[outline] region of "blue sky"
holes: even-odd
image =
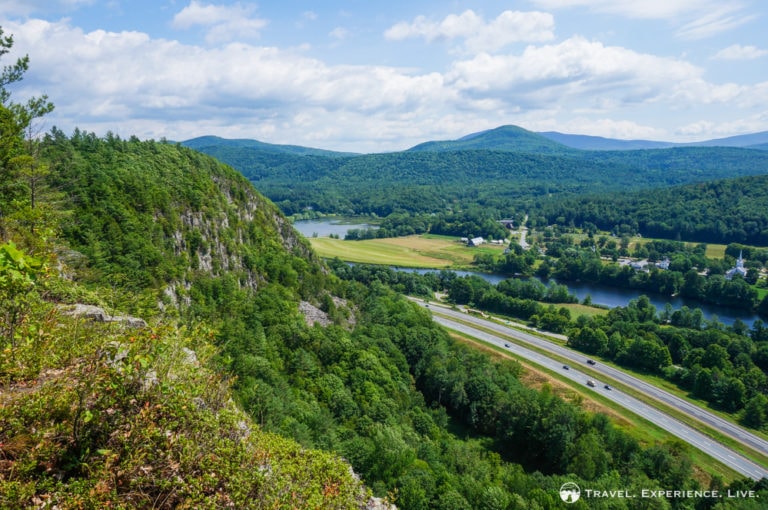
[[[630,139],[693,141],[768,130],[768,3],[763,0],[632,0],[402,1],[374,2],[362,0],[299,1],[115,0],[0,0],[0,26],[15,39],[14,54],[4,56],[1,65],[8,65],[18,55],[29,54],[31,67],[23,82],[12,87],[13,99],[20,101],[32,95],[47,94],[57,107],[40,128],[58,127],[68,133],[76,127],[102,135],[109,131],[127,137],[183,140],[207,134],[358,152],[401,150],[428,140],[449,139],[510,123],[535,131],[556,131]]]

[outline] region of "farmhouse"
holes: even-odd
[[[482,245],[486,241],[481,237],[470,238],[467,244],[469,246],[474,246],[474,247]]]

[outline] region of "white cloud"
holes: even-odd
[[[744,46],[737,44],[735,44],[721,50],[714,55],[711,59],[720,60],[754,60],[768,55],[768,50],[758,48],[751,45]]]
[[[82,6],[93,4],[95,0],[0,0],[0,12],[5,16],[9,16],[20,15],[27,16],[33,13],[46,10],[51,11],[63,10],[66,11],[76,9]]]
[[[401,22],[389,28],[385,33],[386,38],[392,40],[401,40],[409,38],[422,38],[429,42],[440,40],[463,39],[467,49],[474,52],[497,50],[515,42],[539,42],[553,39],[554,18],[549,14],[540,12],[503,11],[495,20],[487,22],[472,10],[468,10],[459,15],[451,14],[439,22],[420,15],[411,22]]]
[[[397,68],[378,66],[330,66],[321,61],[288,51],[239,43],[212,48],[183,45],[178,42],[151,38],[145,33],[97,31],[86,33],[65,23],[31,20],[21,24],[9,23],[7,32],[15,34],[17,45],[30,55],[30,71],[13,95],[20,98],[46,93],[57,106],[49,121],[63,129],[76,127],[102,132],[106,130],[145,137],[181,139],[214,132],[222,136],[235,135],[245,136],[247,129],[257,134],[268,124],[294,144],[328,130],[328,126],[341,125],[357,139],[375,139],[382,127],[376,127],[371,119],[394,123],[423,114],[427,117],[449,99],[440,73],[413,74]],[[292,119],[299,114],[306,115],[312,122],[311,127],[292,125]]]
[[[701,70],[684,62],[639,53],[620,47],[607,47],[598,42],[591,42],[578,36],[557,44],[538,47],[530,46],[520,55],[491,55],[484,53],[469,60],[455,62],[446,79],[461,92],[472,97],[498,96],[508,98],[508,102],[534,108],[553,102],[558,103],[580,97],[581,107],[600,111],[625,105],[655,101],[666,95],[675,84],[699,78]]]
[[[704,38],[736,28],[752,20],[754,16],[743,13],[745,7],[743,2],[737,0],[725,3],[720,0],[530,0],[537,6],[550,9],[585,7],[601,13],[613,14],[633,19],[661,19],[670,21],[681,26],[677,32],[678,37],[692,39]]]
[[[742,134],[753,133],[765,130],[766,114],[764,113],[727,121],[715,122],[707,120],[702,120],[689,123],[679,128],[675,133],[691,139],[699,140],[732,136],[735,134]]]
[[[257,7],[252,4],[246,4],[236,3],[230,6],[219,6],[211,4],[203,4],[196,0],[192,0],[190,4],[174,16],[172,25],[176,28],[186,29],[198,26],[207,28],[206,40],[210,43],[219,43],[234,40],[239,38],[247,40],[257,38],[261,29],[268,23],[264,20],[251,16]]]
[[[736,12],[739,8],[735,6],[723,6],[702,14],[692,21],[687,23],[677,31],[677,36],[688,39],[699,39],[709,37],[713,35],[731,30],[752,20],[754,17],[750,15],[746,15]]]
[[[549,9],[557,9],[579,7],[586,7],[596,11],[620,15],[637,19],[666,19],[692,13],[696,13],[716,10],[723,5],[720,0],[531,0],[535,5]],[[730,2],[733,6],[740,6],[740,2]]]
[[[23,22],[3,22],[3,30],[15,36],[14,52],[30,54],[30,71],[13,90],[15,100],[46,93],[57,107],[47,122],[67,131],[77,127],[102,134],[108,129],[121,135],[182,140],[205,134],[359,151],[402,149],[411,140],[446,139],[504,124],[518,124],[530,129],[552,129],[616,137],[662,139],[657,128],[675,109],[676,123],[683,125],[708,117],[703,111],[727,105],[730,114],[741,109],[747,117],[762,114],[765,126],[768,82],[752,86],[706,82],[703,70],[684,61],[647,54],[578,37],[506,54],[483,52],[456,60],[444,74],[382,65],[332,65],[298,50],[291,51],[241,42],[209,47],[188,45],[138,32],[83,31],[66,20],[51,22],[33,19]],[[460,26],[441,30],[469,40]],[[199,19],[190,15],[185,22],[198,27]],[[481,23],[487,34],[492,23]],[[545,126],[557,118],[556,126]]]
[[[543,122],[532,128],[538,131],[557,131],[565,133],[580,134],[627,140],[635,140],[639,139],[650,140],[662,140],[669,135],[665,130],[644,125],[628,120],[618,120],[607,118],[594,118],[582,116],[559,122],[554,120]]]
[[[350,34],[348,30],[342,27],[335,27],[329,34],[330,37],[337,40],[342,40],[347,38]]]

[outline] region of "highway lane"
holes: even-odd
[[[616,389],[608,390],[604,388],[605,382],[578,369],[585,365],[586,359],[584,355],[530,334],[454,310],[432,305],[431,310],[435,321],[449,328],[508,349],[513,352],[537,364],[558,372],[562,375],[585,386],[588,380],[594,379],[596,383],[594,390],[640,416],[649,420],[740,473],[754,479],[768,477],[768,469],[749,460],[706,435],[639,400]],[[757,450],[768,454],[768,442],[702,409],[619,370],[599,364],[589,367],[592,371],[616,380],[687,412],[692,407],[694,417],[704,416],[704,422],[726,434],[743,441],[748,445],[754,444]],[[468,322],[501,335],[519,340],[568,360],[569,370],[563,369],[563,363],[552,359],[546,355],[508,341],[503,338],[456,321]]]

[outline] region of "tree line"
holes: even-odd
[[[446,271],[424,275],[399,273],[391,269],[358,265],[352,266],[337,262],[331,265],[338,276],[368,284],[385,283],[406,292],[419,288],[419,295],[437,291],[445,293],[450,302],[522,320],[537,328],[567,335],[569,345],[587,354],[603,357],[625,367],[662,376],[716,407],[737,416],[745,424],[758,430],[768,426],[768,329],[760,319],[750,328],[738,321],[730,328],[716,321],[705,321],[701,310],[684,307],[673,312],[670,307],[659,313],[645,295],[630,302],[628,306],[615,308],[602,315],[573,317],[571,311],[562,305],[576,301],[564,285],[516,279],[508,279],[494,285],[477,276],[458,277]],[[398,283],[404,277],[409,284]]]

